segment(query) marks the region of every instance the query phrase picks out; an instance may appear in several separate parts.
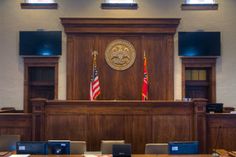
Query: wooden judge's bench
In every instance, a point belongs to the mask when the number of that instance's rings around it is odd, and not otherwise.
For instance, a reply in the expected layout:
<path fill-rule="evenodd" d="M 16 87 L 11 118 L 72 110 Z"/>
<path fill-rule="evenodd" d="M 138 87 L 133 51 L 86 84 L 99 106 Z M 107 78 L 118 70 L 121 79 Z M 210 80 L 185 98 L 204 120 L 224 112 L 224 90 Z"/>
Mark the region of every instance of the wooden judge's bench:
<path fill-rule="evenodd" d="M 212 148 L 223 148 L 229 150 L 236 150 L 236 146 L 235 142 L 236 136 L 236 114 L 205 114 L 205 100 L 196 100 L 191 102 L 173 101 L 148 101 L 144 102 L 140 101 L 81 101 L 71 100 L 63 101 L 39 99 L 32 100 L 33 109 L 33 113 L 0 113 L 0 134 L 20 134 L 22 140 L 41 140 L 58 139 L 81 140 L 87 141 L 87 150 L 99 150 L 101 140 L 106 140 L 110 139 L 114 140 L 123 139 L 128 143 L 132 143 L 132 149 L 133 153 L 144 153 L 145 143 L 160 143 L 172 141 L 185 141 L 196 140 L 200 141 L 200 145 L 201 153 L 211 153 Z"/>
<path fill-rule="evenodd" d="M 41 99 L 36 99 L 32 101 L 33 108 L 32 119 L 33 117 L 32 136 L 33 140 L 63 139 L 76 140 L 82 140 L 86 141 L 88 150 L 99 150 L 101 140 L 118 140 L 123 139 L 127 143 L 131 143 L 133 152 L 136 153 L 144 153 L 145 144 L 158 142 L 161 143 L 172 141 L 182 141 L 199 140 L 201 143 L 201 149 L 204 153 L 206 150 L 206 122 L 205 107 L 206 101 L 202 100 L 192 102 L 156 101 L 148 101 L 144 102 L 140 101 L 72 101 L 48 101 Z"/>

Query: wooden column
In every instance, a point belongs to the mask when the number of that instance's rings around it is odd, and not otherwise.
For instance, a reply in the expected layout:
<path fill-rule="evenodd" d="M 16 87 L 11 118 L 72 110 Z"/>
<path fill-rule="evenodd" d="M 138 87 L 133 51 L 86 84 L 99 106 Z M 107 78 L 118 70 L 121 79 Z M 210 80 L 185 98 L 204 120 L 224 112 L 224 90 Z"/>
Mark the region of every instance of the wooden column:
<path fill-rule="evenodd" d="M 45 134 L 45 107 L 46 99 L 33 99 L 31 100 L 32 104 L 32 140 L 35 141 L 39 141 L 44 140 Z"/>
<path fill-rule="evenodd" d="M 195 99 L 193 100 L 194 106 L 194 140 L 195 140 L 199 141 L 200 145 L 199 147 L 200 153 L 206 153 L 206 137 L 207 133 L 206 126 L 206 109 L 207 99 Z"/>

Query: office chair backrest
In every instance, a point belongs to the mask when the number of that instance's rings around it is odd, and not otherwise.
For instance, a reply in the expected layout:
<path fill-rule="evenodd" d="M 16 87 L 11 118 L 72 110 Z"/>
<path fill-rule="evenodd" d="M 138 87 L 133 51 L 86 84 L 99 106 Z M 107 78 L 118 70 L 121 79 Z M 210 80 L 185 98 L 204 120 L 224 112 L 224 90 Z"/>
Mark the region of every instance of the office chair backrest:
<path fill-rule="evenodd" d="M 197 141 L 186 141 L 180 142 L 182 141 L 178 142 L 180 141 L 176 142 L 169 142 L 168 144 L 169 154 L 198 154 L 199 152 L 199 142 Z"/>
<path fill-rule="evenodd" d="M 145 154 L 168 154 L 168 143 L 147 143 L 145 146 Z"/>
<path fill-rule="evenodd" d="M 20 141 L 20 135 L 0 135 L 0 151 L 15 151 L 16 149 L 16 142 Z"/>
<path fill-rule="evenodd" d="M 84 154 L 85 151 L 86 153 L 86 142 L 84 141 L 70 141 L 70 153 L 73 154 Z"/>
<path fill-rule="evenodd" d="M 101 150 L 102 154 L 112 154 L 112 146 L 115 144 L 123 144 L 126 142 L 123 140 L 102 140 L 101 143 Z"/>

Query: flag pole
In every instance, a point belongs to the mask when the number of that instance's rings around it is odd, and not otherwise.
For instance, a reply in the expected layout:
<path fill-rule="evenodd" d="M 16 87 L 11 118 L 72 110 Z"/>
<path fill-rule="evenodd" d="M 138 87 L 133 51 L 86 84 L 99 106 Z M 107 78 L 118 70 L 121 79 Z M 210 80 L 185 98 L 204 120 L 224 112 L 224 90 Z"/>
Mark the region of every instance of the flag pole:
<path fill-rule="evenodd" d="M 144 49 L 144 58 L 143 62 L 144 60 L 143 65 L 143 69 L 144 67 L 143 72 L 144 76 L 143 77 L 142 92 L 142 101 L 148 100 L 148 77 L 147 68 L 146 53 Z"/>
<path fill-rule="evenodd" d="M 98 52 L 97 51 L 93 51 L 92 53 L 93 57 L 93 63 L 96 64 L 96 57 L 98 54 Z"/>
<path fill-rule="evenodd" d="M 94 72 L 94 68 L 96 65 L 96 57 L 98 54 L 98 52 L 94 50 L 92 53 L 93 57 L 93 64 L 92 68 L 93 66 L 93 70 Z M 94 78 L 94 73 L 93 76 Z"/>
<path fill-rule="evenodd" d="M 98 77 L 98 73 L 96 67 L 96 57 L 98 54 L 98 52 L 97 51 L 93 51 L 92 53 L 93 57 L 93 67 L 90 83 L 90 99 L 91 101 L 96 100 L 97 96 L 99 96 L 100 92 L 100 87 Z"/>

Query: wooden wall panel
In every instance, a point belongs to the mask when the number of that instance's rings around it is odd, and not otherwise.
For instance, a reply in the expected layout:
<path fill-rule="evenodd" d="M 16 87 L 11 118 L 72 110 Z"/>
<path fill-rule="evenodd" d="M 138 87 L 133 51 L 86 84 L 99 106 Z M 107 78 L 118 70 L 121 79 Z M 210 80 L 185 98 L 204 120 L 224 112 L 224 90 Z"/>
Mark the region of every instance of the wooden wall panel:
<path fill-rule="evenodd" d="M 77 115 L 59 114 L 50 114 L 46 116 L 46 118 L 47 120 L 45 125 L 46 135 L 45 139 L 49 140 L 52 139 L 67 139 L 76 140 L 74 141 L 82 140 L 87 141 L 87 119 L 87 115 L 83 115 L 81 114 Z"/>
<path fill-rule="evenodd" d="M 88 129 L 87 127 L 88 135 L 88 149 L 91 150 L 100 150 L 100 146 L 101 140 L 124 140 L 125 130 L 125 119 L 124 115 L 103 115 L 97 114 L 95 115 L 90 115 L 87 122 L 88 124 Z"/>
<path fill-rule="evenodd" d="M 163 116 L 165 115 L 161 116 L 155 115 L 157 116 L 153 116 L 153 124 L 152 122 L 153 128 L 152 134 L 153 132 L 153 141 L 156 142 L 166 143 L 170 141 L 189 141 L 193 139 L 192 128 L 193 127 L 192 122 L 192 117 L 190 116 L 179 115 L 167 116 L 169 115 Z"/>
<path fill-rule="evenodd" d="M 173 43 L 171 42 L 173 37 L 170 35 L 145 35 L 142 40 L 143 46 L 143 52 L 145 49 L 147 56 L 147 61 L 149 81 L 150 86 L 149 87 L 149 99 L 152 100 L 173 100 L 174 98 L 173 90 L 174 85 L 173 72 L 173 59 L 174 61 L 173 54 L 173 48 L 172 50 Z"/>
<path fill-rule="evenodd" d="M 107 100 L 134 100 L 141 99 L 141 95 L 142 75 L 143 77 L 142 68 L 143 70 L 142 63 L 141 41 L 141 40 L 139 36 L 134 36 L 122 35 L 124 36 L 116 35 L 100 35 L 98 39 L 99 45 L 100 45 L 99 49 L 98 64 L 101 88 L 101 90 L 102 90 L 100 99 Z M 129 69 L 122 71 L 115 70 L 113 69 L 106 63 L 105 58 L 105 52 L 106 48 L 111 41 L 116 40 L 116 39 L 120 39 L 127 40 L 135 47 L 136 51 L 136 59 L 134 63 Z"/>
<path fill-rule="evenodd" d="M 68 46 L 67 59 L 67 99 L 77 99 L 84 100 L 89 99 L 89 84 L 91 76 L 92 70 L 92 51 L 95 50 L 95 39 L 96 37 L 92 35 L 70 35 L 68 40 Z"/>
<path fill-rule="evenodd" d="M 134 115 L 132 121 L 131 127 L 132 133 L 132 143 L 139 143 L 131 146 L 134 152 L 138 153 L 142 154 L 141 153 L 145 152 L 145 144 L 147 143 L 151 143 L 153 142 L 152 137 L 152 116 L 148 115 Z"/>
<path fill-rule="evenodd" d="M 236 115 L 234 114 L 210 114 L 208 115 L 207 116 L 207 131 L 208 135 L 207 138 L 207 144 L 208 152 L 211 153 L 214 148 L 223 149 L 230 151 L 236 150 L 236 141 L 235 143 L 236 135 Z"/>
<path fill-rule="evenodd" d="M 44 114 L 45 112 L 45 135 L 44 140 L 53 139 L 86 140 L 88 150 L 93 151 L 99 151 L 101 140 L 124 140 L 128 143 L 132 144 L 133 153 L 144 153 L 145 143 L 161 142 L 167 142 L 176 140 L 183 141 L 192 140 L 194 136 L 193 132 L 194 120 L 193 102 L 165 102 L 149 101 L 145 102 L 139 101 L 92 101 L 81 101 L 71 100 L 69 101 L 48 101 L 45 105 Z"/>
<path fill-rule="evenodd" d="M 98 51 L 97 66 L 101 88 L 101 95 L 97 98 L 100 100 L 140 100 L 143 76 L 143 52 L 146 51 L 147 55 L 150 84 L 149 95 L 150 95 L 149 100 L 174 100 L 174 56 L 173 58 L 174 48 L 173 36 L 179 23 L 179 19 L 99 19 L 94 19 L 62 18 L 62 24 L 64 25 L 68 40 L 67 45 L 67 100 L 89 100 L 89 86 L 90 76 L 92 72 L 92 51 L 94 50 Z M 105 50 L 109 43 L 116 39 L 122 39 L 127 40 L 133 44 L 136 50 L 136 59 L 134 65 L 128 69 L 123 71 L 118 71 L 113 69 L 108 66 L 105 60 Z"/>
<path fill-rule="evenodd" d="M 6 113 L 4 114 L 0 114 L 0 135 L 8 134 L 12 135 L 11 134 L 15 135 L 16 134 L 21 136 L 21 140 L 25 140 L 27 141 L 31 140 L 31 124 L 32 120 L 31 118 L 31 114 L 12 113 L 11 113 Z"/>

